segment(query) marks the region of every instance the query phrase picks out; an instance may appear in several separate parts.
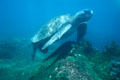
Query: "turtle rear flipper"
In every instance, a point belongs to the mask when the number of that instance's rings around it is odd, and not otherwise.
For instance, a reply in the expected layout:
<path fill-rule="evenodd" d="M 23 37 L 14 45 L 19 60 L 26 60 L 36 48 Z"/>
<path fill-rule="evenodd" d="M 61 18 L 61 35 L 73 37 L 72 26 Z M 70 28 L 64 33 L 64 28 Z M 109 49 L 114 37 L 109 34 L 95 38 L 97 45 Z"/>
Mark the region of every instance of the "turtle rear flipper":
<path fill-rule="evenodd" d="M 36 52 L 38 48 L 40 52 L 41 51 L 43 53 L 47 53 L 48 52 L 48 48 L 42 49 L 44 50 L 41 49 L 45 43 L 46 39 L 45 39 L 43 43 L 43 41 L 35 43 L 32 43 L 33 49 L 32 60 L 34 60 L 36 53 Z"/>
<path fill-rule="evenodd" d="M 32 43 L 33 48 L 32 59 L 33 60 L 34 60 L 37 49 L 37 45 L 38 46 L 36 43 Z"/>

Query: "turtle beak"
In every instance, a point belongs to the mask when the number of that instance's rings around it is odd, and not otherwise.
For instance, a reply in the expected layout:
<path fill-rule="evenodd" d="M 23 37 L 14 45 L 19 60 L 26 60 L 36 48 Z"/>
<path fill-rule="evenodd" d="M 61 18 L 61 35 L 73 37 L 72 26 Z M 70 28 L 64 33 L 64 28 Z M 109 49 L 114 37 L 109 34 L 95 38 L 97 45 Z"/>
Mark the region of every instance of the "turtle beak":
<path fill-rule="evenodd" d="M 90 10 L 91 14 L 92 16 L 93 14 L 93 10 Z"/>
<path fill-rule="evenodd" d="M 87 17 L 85 18 L 89 20 L 93 15 L 93 10 L 84 10 L 84 14 L 86 15 L 83 16 Z"/>

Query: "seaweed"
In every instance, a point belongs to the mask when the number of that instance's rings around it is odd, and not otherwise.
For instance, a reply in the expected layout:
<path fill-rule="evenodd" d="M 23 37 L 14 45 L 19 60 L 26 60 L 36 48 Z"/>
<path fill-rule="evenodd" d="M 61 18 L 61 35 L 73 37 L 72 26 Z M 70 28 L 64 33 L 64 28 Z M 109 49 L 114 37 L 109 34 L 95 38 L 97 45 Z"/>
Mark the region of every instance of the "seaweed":
<path fill-rule="evenodd" d="M 94 49 L 90 43 L 91 42 L 85 41 L 81 45 L 75 44 L 72 45 L 75 47 L 72 47 L 67 44 L 65 47 L 67 48 L 71 47 L 69 51 L 65 52 L 65 50 L 64 49 L 61 53 L 61 49 L 64 48 L 63 46 L 58 49 L 57 52 L 54 53 L 55 55 L 51 57 L 51 56 L 46 60 L 48 61 L 44 61 L 44 65 L 46 63 L 50 63 L 49 64 L 44 66 L 48 66 L 50 67 L 46 70 L 45 68 L 42 72 L 43 73 L 42 76 L 44 77 L 41 78 L 41 77 L 41 73 L 39 73 L 31 77 L 35 77 L 29 80 L 39 80 L 39 77 L 42 80 L 114 80 L 119 78 L 119 73 L 115 72 L 114 73 L 118 74 L 115 77 L 112 75 L 111 74 L 113 71 L 113 66 L 111 66 L 111 60 L 113 60 L 113 55 L 116 56 L 112 53 L 118 54 L 120 50 L 118 44 L 117 47 L 114 43 L 110 43 L 112 44 L 107 46 L 110 46 L 106 48 L 103 52 L 99 52 L 99 51 Z M 64 58 L 63 58 L 59 59 L 57 53 L 60 52 L 59 55 L 62 56 L 62 54 Z M 51 63 L 50 60 L 56 57 L 57 58 L 57 62 L 55 58 Z M 67 55 L 64 57 L 65 53 Z M 37 71 L 39 72 L 41 69 Z M 51 66 L 48 65 L 52 64 Z M 55 63 L 54 61 L 55 59 Z M 118 68 L 117 69 L 118 71 Z"/>
<path fill-rule="evenodd" d="M 43 61 L 36 61 L 36 59 L 33 63 L 32 59 L 31 54 L 32 56 L 32 45 L 30 45 L 28 40 L 22 40 L 19 39 L 15 40 L 7 41 L 1 44 L 0 49 L 0 80 L 44 80 L 119 80 L 120 78 L 120 46 L 115 43 L 116 42 L 111 42 L 111 44 L 105 46 L 105 49 L 101 52 L 93 48 L 91 43 L 89 41 L 85 41 L 85 40 L 80 44 L 79 44 L 75 42 L 67 42 L 62 45 L 51 55 Z M 2 57 L 2 52 L 6 52 L 5 51 L 8 53 L 7 57 Z"/>

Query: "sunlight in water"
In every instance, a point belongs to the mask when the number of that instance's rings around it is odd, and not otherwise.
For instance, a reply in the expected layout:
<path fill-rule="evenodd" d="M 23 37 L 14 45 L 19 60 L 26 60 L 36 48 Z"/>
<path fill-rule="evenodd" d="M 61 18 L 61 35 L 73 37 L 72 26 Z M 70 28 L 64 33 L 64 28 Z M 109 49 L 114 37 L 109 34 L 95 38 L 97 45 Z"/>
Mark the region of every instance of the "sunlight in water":
<path fill-rule="evenodd" d="M 120 8 L 120 0 L 115 0 L 115 2 L 118 8 Z"/>

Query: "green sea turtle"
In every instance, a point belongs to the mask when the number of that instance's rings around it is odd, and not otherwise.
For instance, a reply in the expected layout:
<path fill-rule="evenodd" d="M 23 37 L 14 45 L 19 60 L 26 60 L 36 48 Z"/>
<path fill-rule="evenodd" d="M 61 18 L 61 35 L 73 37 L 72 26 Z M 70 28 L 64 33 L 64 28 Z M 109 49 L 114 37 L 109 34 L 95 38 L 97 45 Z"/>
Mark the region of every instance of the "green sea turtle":
<path fill-rule="evenodd" d="M 74 15 L 74 16 L 67 15 L 63 15 L 55 18 L 53 19 L 45 25 L 40 28 L 40 29 L 32 38 L 33 50 L 34 48 L 33 58 L 34 58 L 36 51 L 36 50 L 38 47 L 40 51 L 44 53 L 46 53 L 48 49 L 48 47 L 57 41 L 58 41 L 69 36 L 75 32 L 76 30 L 77 32 L 77 41 L 78 43 L 85 34 L 87 26 L 87 22 L 93 15 L 93 11 L 91 10 L 84 9 L 86 10 L 82 10 Z"/>

